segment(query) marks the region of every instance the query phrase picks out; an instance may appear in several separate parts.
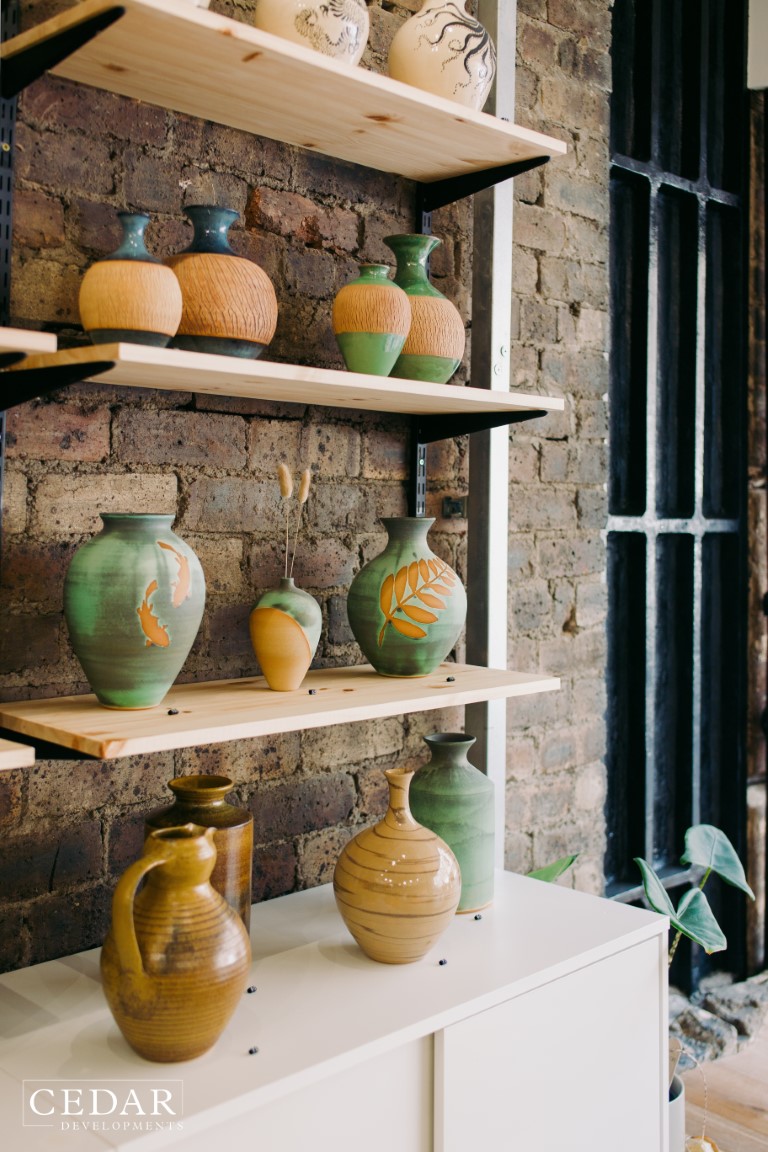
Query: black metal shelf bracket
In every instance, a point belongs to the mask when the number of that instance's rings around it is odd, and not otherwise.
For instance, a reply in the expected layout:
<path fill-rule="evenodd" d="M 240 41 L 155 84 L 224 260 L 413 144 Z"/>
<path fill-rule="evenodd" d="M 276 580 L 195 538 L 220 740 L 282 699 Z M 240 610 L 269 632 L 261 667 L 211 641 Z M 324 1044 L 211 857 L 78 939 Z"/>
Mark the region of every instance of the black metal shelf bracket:
<path fill-rule="evenodd" d="M 41 397 L 66 386 L 83 382 L 108 371 L 115 367 L 115 361 L 96 361 L 87 365 L 87 377 L 83 375 L 83 365 L 69 364 L 40 368 L 23 369 L 3 375 L 0 390 L 0 411 L 4 411 L 19 404 Z"/>
<path fill-rule="evenodd" d="M 65 760 L 69 761 L 94 760 L 99 759 L 87 753 L 40 739 L 32 736 L 9 729 L 0 727 L 0 739 L 5 739 L 17 743 L 21 743 L 33 748 L 36 760 Z"/>
<path fill-rule="evenodd" d="M 417 201 L 416 210 L 418 215 L 428 213 L 468 196 L 520 175 L 549 161 L 548 155 L 473 172 L 428 183 L 417 183 L 416 189 Z"/>
<path fill-rule="evenodd" d="M 125 7 L 115 6 L 86 19 L 67 29 L 3 58 L 0 82 L 0 95 L 6 99 L 10 99 L 87 43 L 99 33 L 109 27 L 125 13 Z"/>

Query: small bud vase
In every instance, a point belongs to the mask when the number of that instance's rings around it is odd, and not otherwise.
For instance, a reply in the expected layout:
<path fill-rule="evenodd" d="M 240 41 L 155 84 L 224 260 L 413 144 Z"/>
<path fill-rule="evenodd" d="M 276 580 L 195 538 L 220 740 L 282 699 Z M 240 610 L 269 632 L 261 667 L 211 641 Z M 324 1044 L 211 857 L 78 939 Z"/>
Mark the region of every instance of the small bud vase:
<path fill-rule="evenodd" d="M 212 206 L 196 205 L 183 209 L 195 229 L 190 247 L 166 261 L 179 280 L 184 311 L 172 346 L 186 350 L 251 358 L 257 358 L 274 337 L 278 312 L 275 290 L 267 274 L 250 260 L 237 256 L 229 245 L 227 233 L 239 214 L 234 210 Z"/>
<path fill-rule="evenodd" d="M 485 28 L 466 11 L 466 4 L 456 0 L 425 0 L 420 10 L 402 25 L 394 37 L 389 52 L 389 74 L 393 78 L 478 110 L 483 108 L 495 76 L 496 66 L 495 48 Z"/>
<path fill-rule="evenodd" d="M 358 278 L 343 287 L 335 297 L 332 313 L 333 330 L 347 368 L 351 371 L 384 376 L 389 375 L 403 347 L 411 325 L 411 307 L 408 295 L 389 278 L 389 266 L 381 264 L 362 264 Z"/>
<path fill-rule="evenodd" d="M 385 770 L 389 788 L 389 807 L 384 819 L 375 826 L 358 833 L 344 848 L 335 867 L 333 885 L 337 906 L 347 928 L 365 954 L 372 960 L 392 964 L 410 963 L 421 959 L 434 945 L 452 920 L 459 901 L 461 886 L 459 866 L 449 847 L 430 830 L 419 825 L 410 813 L 408 795 L 413 773 L 402 769 Z"/>
<path fill-rule="evenodd" d="M 282 577 L 278 589 L 268 590 L 259 600 L 250 614 L 249 623 L 252 645 L 263 674 L 270 688 L 277 691 L 293 691 L 300 686 L 310 666 L 319 642 L 322 624 L 322 614 L 318 602 L 308 593 L 296 587 L 293 578 Z"/>
<path fill-rule="evenodd" d="M 416 820 L 433 831 L 445 841 L 455 854 L 460 866 L 462 881 L 461 897 L 457 911 L 463 913 L 478 911 L 493 902 L 494 870 L 495 815 L 493 782 L 469 762 L 467 755 L 476 738 L 460 733 L 437 733 L 423 737 L 431 752 L 431 761 L 416 771 L 410 792 L 411 810 Z"/>
<path fill-rule="evenodd" d="M 216 858 L 212 829 L 189 825 L 153 831 L 146 840 L 142 858 L 127 869 L 116 886 L 113 901 L 111 926 L 101 953 L 101 976 L 106 999 L 116 1022 L 128 1044 L 145 1059 L 164 1063 L 194 1059 L 211 1048 L 241 1001 L 249 973 L 251 957 L 250 940 L 241 920 L 209 882 Z"/>
<path fill-rule="evenodd" d="M 160 703 L 181 669 L 197 634 L 205 604 L 205 581 L 200 563 L 192 549 L 171 530 L 173 515 L 103 513 L 103 531 L 78 549 L 71 561 L 64 581 L 64 613 L 72 645 L 90 685 L 103 705 L 113 708 L 136 709 L 151 708 Z"/>
<path fill-rule="evenodd" d="M 178 328 L 182 313 L 182 295 L 177 279 L 170 270 L 148 252 L 143 237 L 150 218 L 142 213 L 120 212 L 118 216 L 123 232 L 121 244 L 114 252 L 91 266 L 85 273 L 79 293 L 79 309 L 82 326 L 94 343 L 126 342 L 166 347 Z"/>
<path fill-rule="evenodd" d="M 348 618 L 355 638 L 367 659 L 379 674 L 398 677 L 417 677 L 429 675 L 451 651 L 464 625 L 466 614 L 466 596 L 460 580 L 446 562 L 434 555 L 427 542 L 427 533 L 434 520 L 430 518 L 383 518 L 389 539 L 384 551 L 361 569 L 352 580 L 347 599 Z"/>
<path fill-rule="evenodd" d="M 384 242 L 391 248 L 397 259 L 395 281 L 408 295 L 411 306 L 411 326 L 404 346 L 391 372 L 394 377 L 441 383 L 446 383 L 460 365 L 464 353 L 466 338 L 464 325 L 457 308 L 430 282 L 427 272 L 427 261 L 430 254 L 442 241 L 437 237 L 418 234 L 405 234 L 386 237 Z"/>
<path fill-rule="evenodd" d="M 358 64 L 366 45 L 369 32 L 369 14 L 365 0 L 257 0 L 253 23 L 257 27 L 350 65 Z"/>
<path fill-rule="evenodd" d="M 189 823 L 214 830 L 213 841 L 216 851 L 216 861 L 210 881 L 212 885 L 240 917 L 246 929 L 250 926 L 252 879 L 253 817 L 249 811 L 234 806 L 226 801 L 225 797 L 234 787 L 233 781 L 226 776 L 202 774 L 177 777 L 170 780 L 168 786 L 176 798 L 174 803 L 147 816 L 145 822 L 146 835 L 157 829 L 173 827 Z"/>

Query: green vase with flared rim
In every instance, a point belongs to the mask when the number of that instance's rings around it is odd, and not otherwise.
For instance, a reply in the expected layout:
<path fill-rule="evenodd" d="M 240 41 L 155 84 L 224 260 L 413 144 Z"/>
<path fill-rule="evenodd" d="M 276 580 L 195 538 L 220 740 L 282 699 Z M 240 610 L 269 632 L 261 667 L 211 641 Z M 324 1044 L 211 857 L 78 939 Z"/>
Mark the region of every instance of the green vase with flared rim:
<path fill-rule="evenodd" d="M 411 307 L 407 294 L 389 278 L 389 266 L 385 264 L 362 264 L 358 278 L 343 287 L 333 300 L 332 323 L 335 336 L 348 370 L 382 376 L 389 375 L 404 345 L 411 323 Z"/>
<path fill-rule="evenodd" d="M 489 905 L 493 899 L 495 858 L 495 811 L 493 782 L 469 762 L 468 753 L 476 739 L 463 733 L 437 733 L 423 737 L 431 752 L 431 760 L 415 773 L 410 792 L 412 814 L 418 822 L 436 833 L 453 851 L 460 865 L 462 889 L 458 912 L 474 912 Z"/>
<path fill-rule="evenodd" d="M 385 237 L 384 241 L 393 251 L 398 261 L 394 281 L 404 290 L 410 299 L 412 316 L 410 330 L 402 351 L 390 374 L 395 377 L 440 383 L 446 383 L 460 365 L 465 349 L 466 336 L 463 322 L 457 308 L 430 282 L 428 274 L 428 259 L 431 252 L 442 242 L 438 237 L 418 234 L 405 234 Z"/>
<path fill-rule="evenodd" d="M 147 709 L 160 703 L 180 671 L 199 629 L 205 602 L 205 581 L 200 563 L 192 549 L 171 530 L 174 516 L 159 514 L 104 514 L 102 531 L 76 551 L 66 575 L 64 587 L 64 613 L 72 645 L 90 685 L 103 706 L 125 709 Z"/>
<path fill-rule="evenodd" d="M 450 653 L 463 627 L 466 615 L 466 594 L 458 577 L 448 564 L 433 553 L 427 541 L 427 534 L 434 520 L 422 517 L 382 518 L 388 534 L 388 542 L 383 552 L 367 564 L 353 579 L 347 598 L 348 619 L 355 638 L 367 659 L 379 674 L 398 677 L 417 677 L 429 675 Z"/>

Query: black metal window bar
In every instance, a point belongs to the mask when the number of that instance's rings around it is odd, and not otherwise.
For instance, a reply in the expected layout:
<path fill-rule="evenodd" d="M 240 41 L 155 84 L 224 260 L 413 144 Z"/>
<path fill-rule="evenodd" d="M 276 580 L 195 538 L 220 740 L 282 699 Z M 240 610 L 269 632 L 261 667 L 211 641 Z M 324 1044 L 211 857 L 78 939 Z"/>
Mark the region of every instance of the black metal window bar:
<path fill-rule="evenodd" d="M 609 591 L 607 873 L 610 895 L 631 901 L 639 897 L 636 855 L 651 860 L 674 891 L 687 877 L 679 862 L 686 827 L 699 821 L 721 825 L 743 855 L 746 833 L 745 700 L 746 299 L 744 254 L 747 117 L 745 76 L 746 0 L 615 0 L 613 19 L 613 86 L 611 140 L 611 307 L 612 321 L 609 516 L 607 528 Z M 718 912 L 729 936 L 728 967 L 743 968 L 745 930 L 739 901 L 724 901 Z M 702 962 L 683 952 L 684 970 L 672 974 L 683 986 L 696 982 Z"/>

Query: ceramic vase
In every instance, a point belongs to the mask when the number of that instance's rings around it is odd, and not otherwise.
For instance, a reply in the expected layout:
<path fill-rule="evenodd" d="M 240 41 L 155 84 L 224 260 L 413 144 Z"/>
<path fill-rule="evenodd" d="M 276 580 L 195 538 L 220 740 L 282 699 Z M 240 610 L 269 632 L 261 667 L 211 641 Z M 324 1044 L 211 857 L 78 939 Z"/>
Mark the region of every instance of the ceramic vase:
<path fill-rule="evenodd" d="M 249 930 L 252 892 L 253 820 L 250 812 L 228 803 L 225 798 L 235 785 L 226 775 L 188 775 L 172 779 L 167 783 L 175 798 L 174 803 L 149 815 L 145 821 L 145 832 L 147 836 L 154 830 L 177 826 L 189 823 L 214 830 L 213 841 L 216 851 L 216 861 L 210 880 L 213 887 L 240 917 L 245 927 Z"/>
<path fill-rule="evenodd" d="M 256 27 L 279 36 L 345 63 L 356 65 L 362 56 L 369 35 L 369 15 L 365 0 L 272 0 L 257 0 L 253 21 Z"/>
<path fill-rule="evenodd" d="M 104 513 L 102 531 L 76 552 L 67 571 L 64 587 L 64 612 L 72 646 L 90 685 L 103 705 L 114 708 L 137 709 L 150 708 L 160 703 L 178 674 L 196 637 L 205 604 L 205 582 L 201 566 L 192 549 L 171 530 L 173 515 Z"/>
<path fill-rule="evenodd" d="M 322 623 L 322 614 L 318 602 L 308 593 L 296 587 L 293 578 L 283 577 L 278 588 L 266 592 L 259 600 L 250 614 L 249 623 L 252 645 L 263 674 L 270 688 L 279 691 L 292 691 L 300 686 L 310 666 L 319 642 Z"/>
<path fill-rule="evenodd" d="M 389 786 L 389 806 L 384 819 L 375 826 L 358 833 L 344 848 L 335 867 L 333 884 L 337 906 L 347 928 L 368 958 L 384 963 L 399 964 L 417 961 L 431 949 L 452 919 L 460 899 L 461 881 L 458 863 L 450 848 L 434 833 L 416 822 L 410 812 L 408 794 L 413 773 L 403 769 L 391 769 L 384 772 Z"/>
<path fill-rule="evenodd" d="M 166 260 L 180 283 L 183 302 L 182 317 L 173 344 L 175 348 L 256 359 L 272 339 L 276 328 L 278 311 L 275 291 L 267 274 L 256 264 L 235 254 L 229 246 L 227 233 L 239 214 L 231 209 L 197 205 L 183 209 L 195 228 L 193 239 L 188 249 Z"/>
<path fill-rule="evenodd" d="M 394 280 L 409 296 L 411 307 L 411 324 L 405 344 L 391 372 L 392 376 L 410 379 L 446 383 L 460 365 L 464 352 L 466 339 L 464 326 L 458 310 L 428 279 L 427 262 L 429 255 L 442 241 L 436 237 L 417 234 L 385 237 L 385 242 L 393 251 L 398 262 Z"/>
<path fill-rule="evenodd" d="M 467 755 L 476 739 L 461 733 L 437 733 L 423 737 L 431 752 L 431 761 L 416 771 L 410 792 L 411 811 L 416 820 L 433 831 L 448 844 L 459 862 L 462 880 L 461 897 L 457 911 L 461 913 L 478 911 L 490 904 L 493 898 L 495 824 L 494 783 L 468 761 Z"/>
<path fill-rule="evenodd" d="M 348 618 L 355 638 L 367 659 L 379 674 L 400 677 L 416 677 L 428 675 L 443 661 L 453 647 L 463 627 L 466 615 L 466 596 L 460 580 L 447 563 L 433 554 L 426 540 L 433 518 L 383 518 L 389 539 L 384 551 L 363 567 L 353 580 L 347 598 Z"/>
<path fill-rule="evenodd" d="M 123 232 L 121 244 L 114 252 L 86 270 L 79 293 L 79 312 L 83 327 L 95 344 L 123 341 L 165 347 L 177 330 L 182 316 L 182 297 L 178 281 L 171 271 L 149 253 L 145 245 L 144 235 L 149 219 L 145 214 L 122 212 L 118 214 Z"/>
<path fill-rule="evenodd" d="M 411 326 L 411 307 L 408 295 L 389 278 L 389 266 L 381 264 L 362 264 L 358 278 L 342 288 L 334 299 L 332 314 L 332 327 L 347 368 L 351 371 L 385 376 L 389 375 L 402 349 Z"/>
<path fill-rule="evenodd" d="M 484 106 L 495 76 L 496 64 L 496 50 L 485 28 L 466 11 L 466 4 L 459 0 L 425 0 L 419 12 L 406 21 L 394 36 L 389 53 L 389 75 L 396 79 L 478 110 Z"/>
<path fill-rule="evenodd" d="M 125 871 L 114 892 L 111 927 L 101 953 L 101 973 L 105 995 L 117 1025 L 132 1048 L 145 1059 L 161 1062 L 185 1061 L 201 1055 L 213 1046 L 234 1011 L 244 991 L 250 967 L 251 953 L 249 937 L 240 918 L 211 886 L 210 878 L 215 863 L 214 830 L 191 825 L 152 831 L 145 844 L 143 857 Z M 145 885 L 136 893 L 142 879 Z"/>

